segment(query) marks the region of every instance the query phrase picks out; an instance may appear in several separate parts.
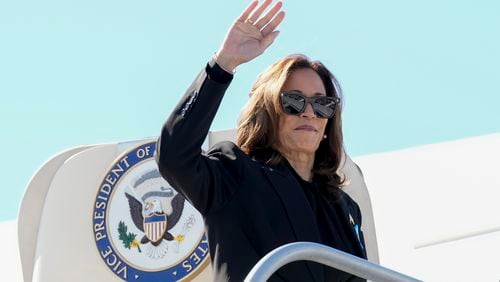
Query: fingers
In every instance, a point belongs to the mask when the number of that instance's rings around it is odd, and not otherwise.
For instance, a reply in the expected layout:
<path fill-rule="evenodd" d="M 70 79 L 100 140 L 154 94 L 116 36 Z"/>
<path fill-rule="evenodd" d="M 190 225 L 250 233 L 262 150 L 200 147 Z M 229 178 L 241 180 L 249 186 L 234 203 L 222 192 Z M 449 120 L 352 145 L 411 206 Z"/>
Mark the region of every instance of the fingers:
<path fill-rule="evenodd" d="M 284 11 L 280 11 L 272 20 L 271 22 L 264 27 L 265 28 L 261 30 L 262 35 L 265 37 L 266 37 L 272 33 L 278 26 L 283 20 L 285 16 L 285 12 Z"/>
<path fill-rule="evenodd" d="M 272 0 L 264 0 L 264 2 L 245 20 L 247 21 L 251 23 L 252 23 L 256 22 L 267 7 L 271 4 Z"/>
<path fill-rule="evenodd" d="M 258 4 L 258 0 L 253 0 L 242 13 L 238 19 L 238 21 L 244 22 L 249 18 L 250 14 L 255 8 Z"/>
<path fill-rule="evenodd" d="M 282 6 L 282 2 L 280 1 L 279 1 L 266 13 L 267 14 L 256 22 L 255 25 L 260 30 L 261 29 L 270 22 L 275 15 L 279 12 Z"/>

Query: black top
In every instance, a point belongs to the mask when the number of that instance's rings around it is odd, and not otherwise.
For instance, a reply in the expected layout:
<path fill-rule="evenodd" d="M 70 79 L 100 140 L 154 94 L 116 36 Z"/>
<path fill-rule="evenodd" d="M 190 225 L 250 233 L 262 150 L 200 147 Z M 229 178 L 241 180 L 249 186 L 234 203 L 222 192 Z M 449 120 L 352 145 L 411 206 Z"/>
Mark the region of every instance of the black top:
<path fill-rule="evenodd" d="M 359 226 L 354 221 L 353 217 L 343 206 L 340 201 L 328 201 L 326 197 L 321 193 L 319 188 L 320 184 L 317 178 L 313 178 L 313 182 L 309 182 L 300 177 L 289 163 L 285 161 L 286 166 L 295 177 L 300 184 L 312 210 L 315 217 L 316 225 L 319 231 L 321 243 L 339 250 L 350 253 L 362 258 L 366 258 L 366 254 L 357 252 L 354 244 L 358 244 L 365 250 L 364 242 L 359 233 Z M 325 276 L 325 281 L 365 281 L 365 280 L 342 271 L 332 268 L 328 266 L 324 266 Z M 354 229 L 354 233 L 358 237 L 353 237 L 351 232 L 345 232 L 350 229 Z M 341 197 L 348 195 L 339 191 Z"/>

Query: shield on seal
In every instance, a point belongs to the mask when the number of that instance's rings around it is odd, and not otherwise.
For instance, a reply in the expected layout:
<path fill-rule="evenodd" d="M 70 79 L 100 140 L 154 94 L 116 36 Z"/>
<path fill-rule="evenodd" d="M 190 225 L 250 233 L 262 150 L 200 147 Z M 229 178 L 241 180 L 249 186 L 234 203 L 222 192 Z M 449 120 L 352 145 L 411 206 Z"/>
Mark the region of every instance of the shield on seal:
<path fill-rule="evenodd" d="M 144 218 L 143 225 L 145 234 L 150 241 L 155 242 L 156 242 L 162 239 L 167 227 L 167 218 L 166 214 L 163 213 L 161 214 L 154 213 Z"/>

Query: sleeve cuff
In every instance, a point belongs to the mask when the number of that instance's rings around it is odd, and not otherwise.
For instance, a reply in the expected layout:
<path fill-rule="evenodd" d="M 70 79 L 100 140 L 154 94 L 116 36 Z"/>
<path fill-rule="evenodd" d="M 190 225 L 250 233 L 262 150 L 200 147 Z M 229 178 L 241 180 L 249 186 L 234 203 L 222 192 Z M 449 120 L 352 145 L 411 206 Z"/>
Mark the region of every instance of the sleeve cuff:
<path fill-rule="evenodd" d="M 233 79 L 233 75 L 222 68 L 216 63 L 215 59 L 212 59 L 207 65 L 206 67 L 206 71 L 210 79 L 216 81 L 216 82 L 225 84 L 229 83 Z"/>

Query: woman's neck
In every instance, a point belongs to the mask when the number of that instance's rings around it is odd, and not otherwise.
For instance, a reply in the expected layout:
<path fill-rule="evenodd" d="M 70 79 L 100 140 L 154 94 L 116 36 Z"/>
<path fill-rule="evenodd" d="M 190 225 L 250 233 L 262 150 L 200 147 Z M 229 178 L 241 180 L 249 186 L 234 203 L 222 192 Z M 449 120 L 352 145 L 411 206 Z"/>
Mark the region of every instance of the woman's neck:
<path fill-rule="evenodd" d="M 314 154 L 304 153 L 298 153 L 284 154 L 282 153 L 299 176 L 306 181 L 312 182 L 312 170 L 314 162 Z"/>

